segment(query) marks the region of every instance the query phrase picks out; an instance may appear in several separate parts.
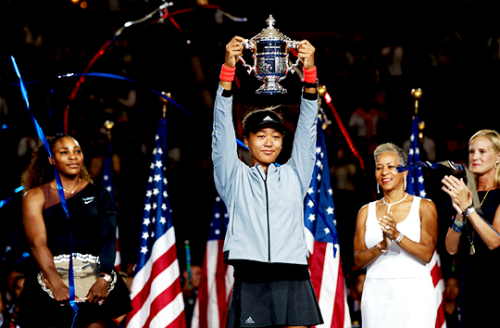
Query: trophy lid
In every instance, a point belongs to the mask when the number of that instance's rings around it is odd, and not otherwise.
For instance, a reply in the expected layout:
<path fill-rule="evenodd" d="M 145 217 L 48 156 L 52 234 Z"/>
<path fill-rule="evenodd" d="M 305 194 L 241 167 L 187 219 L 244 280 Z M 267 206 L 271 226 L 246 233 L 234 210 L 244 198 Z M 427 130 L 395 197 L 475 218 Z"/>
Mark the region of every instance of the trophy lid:
<path fill-rule="evenodd" d="M 271 14 L 266 21 L 268 25 L 268 27 L 264 29 L 257 35 L 253 38 L 251 38 L 255 40 L 264 39 L 284 39 L 288 40 L 289 38 L 281 33 L 278 29 L 274 28 L 275 20 L 272 16 Z"/>

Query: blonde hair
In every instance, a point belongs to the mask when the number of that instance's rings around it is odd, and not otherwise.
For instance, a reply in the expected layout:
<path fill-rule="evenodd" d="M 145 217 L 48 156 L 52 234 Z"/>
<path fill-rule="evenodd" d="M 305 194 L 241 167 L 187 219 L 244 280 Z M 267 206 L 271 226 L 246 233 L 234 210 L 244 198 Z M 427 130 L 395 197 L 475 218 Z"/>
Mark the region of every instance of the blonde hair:
<path fill-rule="evenodd" d="M 477 132 L 470 138 L 469 143 L 469 144 L 477 137 L 484 137 L 488 138 L 491 142 L 494 150 L 497 154 L 500 153 L 500 135 L 497 131 L 489 129 L 482 129 Z M 494 178 L 494 187 L 499 189 L 500 185 L 500 163 L 497 162 Z M 477 177 L 478 176 L 474 175 L 475 177 L 476 183 L 477 185 Z"/>
<path fill-rule="evenodd" d="M 374 157 L 375 161 L 377 160 L 380 154 L 385 153 L 391 153 L 396 154 L 401 165 L 405 166 L 407 163 L 407 156 L 405 152 L 399 147 L 392 143 L 383 143 L 385 144 L 381 144 L 375 149 L 374 153 Z"/>

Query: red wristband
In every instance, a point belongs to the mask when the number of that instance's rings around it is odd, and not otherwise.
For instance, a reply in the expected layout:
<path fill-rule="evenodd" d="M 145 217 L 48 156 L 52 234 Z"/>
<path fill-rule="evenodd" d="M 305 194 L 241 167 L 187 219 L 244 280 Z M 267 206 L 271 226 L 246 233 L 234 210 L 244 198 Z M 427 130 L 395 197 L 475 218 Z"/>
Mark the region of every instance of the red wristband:
<path fill-rule="evenodd" d="M 315 83 L 317 80 L 317 69 L 315 65 L 314 67 L 310 69 L 305 68 L 305 67 L 303 68 L 304 80 L 305 83 Z"/>
<path fill-rule="evenodd" d="M 221 69 L 220 76 L 221 77 L 219 77 L 221 81 L 231 82 L 235 79 L 234 78 L 236 67 L 230 68 L 226 66 L 223 64 Z"/>

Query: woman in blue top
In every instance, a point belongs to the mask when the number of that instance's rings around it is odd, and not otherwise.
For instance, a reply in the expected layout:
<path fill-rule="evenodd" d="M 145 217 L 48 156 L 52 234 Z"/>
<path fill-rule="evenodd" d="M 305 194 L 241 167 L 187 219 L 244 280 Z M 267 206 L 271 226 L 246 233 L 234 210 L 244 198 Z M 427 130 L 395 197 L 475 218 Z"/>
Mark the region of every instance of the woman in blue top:
<path fill-rule="evenodd" d="M 311 180 L 315 162 L 316 128 L 318 105 L 314 59 L 315 48 L 306 40 L 301 41 L 297 48 L 304 67 L 305 82 L 299 118 L 295 134 L 291 159 L 280 167 L 274 163 L 281 151 L 285 129 L 280 116 L 270 109 L 256 110 L 246 115 L 243 121 L 245 145 L 249 148 L 252 161 L 251 168 L 239 160 L 232 116 L 232 83 L 236 63 L 243 50 L 244 38 L 236 36 L 226 45 L 226 54 L 215 104 L 212 152 L 216 188 L 227 207 L 230 218 L 224 246 L 225 261 L 235 267 L 235 281 L 226 327 L 299 326 L 310 326 L 323 323 L 308 271 L 308 252 L 304 234 L 303 201 Z"/>

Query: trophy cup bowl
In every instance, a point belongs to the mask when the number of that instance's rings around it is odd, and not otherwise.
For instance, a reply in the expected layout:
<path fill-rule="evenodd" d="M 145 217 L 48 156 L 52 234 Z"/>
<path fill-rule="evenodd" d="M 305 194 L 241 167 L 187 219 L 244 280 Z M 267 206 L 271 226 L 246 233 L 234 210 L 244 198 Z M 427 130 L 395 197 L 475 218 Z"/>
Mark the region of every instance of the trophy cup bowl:
<path fill-rule="evenodd" d="M 288 91 L 279 84 L 287 75 L 290 71 L 294 73 L 293 68 L 299 65 L 300 60 L 300 56 L 293 65 L 288 66 L 289 50 L 293 48 L 296 49 L 299 42 L 292 40 L 274 28 L 275 21 L 271 14 L 267 20 L 268 27 L 264 29 L 258 34 L 243 44 L 246 49 L 253 50 L 253 66 L 248 65 L 240 55 L 239 59 L 243 62 L 244 67 L 248 68 L 248 74 L 254 73 L 258 80 L 265 82 L 260 88 L 256 90 L 256 94 L 269 95 L 284 94 Z"/>

